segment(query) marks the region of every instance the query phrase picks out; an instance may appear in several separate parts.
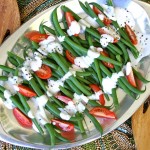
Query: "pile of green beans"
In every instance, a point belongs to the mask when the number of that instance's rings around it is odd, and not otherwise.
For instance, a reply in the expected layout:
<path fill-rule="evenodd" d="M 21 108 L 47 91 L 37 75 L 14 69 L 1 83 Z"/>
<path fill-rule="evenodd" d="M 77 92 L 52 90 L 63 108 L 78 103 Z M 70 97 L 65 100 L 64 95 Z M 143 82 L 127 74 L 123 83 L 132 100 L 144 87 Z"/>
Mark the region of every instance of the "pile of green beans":
<path fill-rule="evenodd" d="M 98 85 L 102 87 L 102 82 L 103 78 L 107 77 L 111 77 L 113 73 L 120 72 L 124 64 L 125 65 L 130 61 L 127 49 L 130 48 L 131 51 L 134 57 L 137 58 L 139 54 L 137 49 L 135 47 L 131 42 L 127 34 L 124 29 L 120 28 L 116 21 L 112 21 L 112 25 L 117 28 L 120 35 L 120 40 L 115 44 L 110 42 L 105 49 L 108 53 L 109 57 L 101 55 L 97 58 L 94 61 L 89 68 L 85 69 L 82 71 L 77 71 L 75 76 L 71 75 L 64 83 L 64 86 L 59 87 L 61 94 L 73 99 L 73 94 L 75 93 L 79 95 L 83 94 L 86 96 L 91 96 L 93 92 L 89 85 L 94 84 Z M 85 39 L 80 37 L 72 36 L 71 37 L 67 35 L 67 28 L 68 30 L 67 22 L 65 17 L 62 18 L 62 22 L 65 27 L 62 29 L 58 20 L 57 12 L 57 8 L 55 8 L 52 13 L 50 18 L 54 29 L 45 25 L 44 25 L 43 21 L 39 26 L 39 32 L 43 34 L 47 34 L 48 33 L 57 37 L 61 36 L 65 36 L 65 39 L 61 43 L 64 49 L 63 55 L 54 52 L 47 55 L 46 57 L 42 58 L 42 63 L 50 67 L 52 71 L 52 75 L 51 79 L 58 80 L 62 78 L 69 70 L 72 64 L 68 62 L 65 55 L 65 51 L 67 50 L 75 57 L 86 56 L 88 51 L 89 47 L 93 46 L 96 47 L 102 47 L 100 43 L 101 36 L 96 28 L 90 27 L 86 27 L 84 35 Z M 126 93 L 134 99 L 139 95 L 145 92 L 145 90 L 140 90 L 132 86 L 124 76 L 118 79 L 117 86 L 116 88 L 112 89 L 112 94 L 110 95 L 104 93 L 106 100 L 109 101 L 111 96 L 113 100 L 113 105 L 109 106 L 102 106 L 99 102 L 92 100 L 87 101 L 90 107 L 104 107 L 109 109 L 113 106 L 116 110 L 119 109 L 119 104 L 117 94 L 117 88 L 121 88 Z M 8 52 L 8 61 L 15 67 L 11 68 L 4 65 L 0 65 L 0 69 L 2 69 L 5 74 L 0 77 L 0 81 L 6 82 L 8 79 L 7 75 L 11 74 L 15 76 L 19 76 L 18 70 L 22 67 L 25 60 L 28 55 L 27 53 L 29 49 L 36 51 L 40 47 L 39 43 L 34 42 L 30 41 L 31 45 L 25 48 L 23 54 L 24 58 L 21 57 L 12 52 Z M 98 131 L 102 134 L 103 130 L 101 125 L 93 115 L 88 112 L 90 111 L 86 108 L 83 113 L 78 113 L 70 118 L 69 122 L 74 123 L 77 130 L 80 130 L 81 133 L 86 133 L 83 123 L 84 119 L 84 114 L 91 120 Z M 47 91 L 48 85 L 47 80 L 40 79 L 37 75 L 32 72 L 32 79 L 28 81 L 24 79 L 23 84 L 27 85 L 33 89 L 37 95 L 37 97 L 44 95 Z M 55 118 L 60 118 L 60 112 L 59 108 L 63 108 L 67 105 L 58 99 L 54 96 L 50 96 L 44 108 L 49 111 Z M 18 92 L 10 98 L 15 106 L 20 109 L 23 114 L 27 115 L 30 110 L 30 106 L 27 102 L 27 98 Z M 86 14 L 95 19 L 99 26 L 100 27 L 104 27 L 105 25 L 97 16 L 92 9 L 90 5 L 96 6 L 100 11 L 104 13 L 103 8 L 99 4 L 95 3 L 87 3 L 86 1 L 84 5 L 80 0 L 79 2 L 80 6 Z M 56 138 L 62 141 L 67 142 L 68 140 L 61 136 L 57 129 L 50 123 L 46 123 L 44 127 L 46 128 L 50 136 L 51 145 L 56 145 Z M 66 6 L 61 6 L 61 10 L 65 13 L 66 12 L 71 12 L 76 21 L 80 21 L 81 17 Z M 138 71 L 133 68 L 133 72 L 136 77 L 144 83 L 150 82 L 144 78 Z M 31 119 L 41 134 L 44 133 L 42 128 L 36 119 Z M 5 89 L 4 87 L 0 85 L 0 97 L 5 101 L 4 93 Z M 102 62 L 107 62 L 113 64 L 115 68 L 107 68 Z M 112 1 L 108 1 L 108 5 L 111 6 L 113 5 Z"/>

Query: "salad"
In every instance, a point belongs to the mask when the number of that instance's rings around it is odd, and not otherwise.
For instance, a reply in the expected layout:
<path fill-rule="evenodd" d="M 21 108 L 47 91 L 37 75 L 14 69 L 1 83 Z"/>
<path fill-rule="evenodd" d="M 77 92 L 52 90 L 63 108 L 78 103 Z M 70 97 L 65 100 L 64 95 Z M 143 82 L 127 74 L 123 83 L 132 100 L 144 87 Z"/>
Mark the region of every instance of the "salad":
<path fill-rule="evenodd" d="M 30 31 L 24 34 L 24 37 L 30 42 L 30 46 L 23 51 L 23 58 L 12 52 L 8 52 L 8 60 L 12 65 L 14 67 L 11 67 L 0 65 L 0 69 L 3 69 L 3 74 L 0 78 L 0 96 L 2 99 L 4 104 L 8 109 L 12 109 L 14 115 L 19 124 L 23 127 L 28 128 L 32 128 L 37 132 L 44 135 L 47 132 L 50 136 L 50 145 L 55 145 L 57 140 L 60 140 L 64 142 L 74 141 L 76 130 L 82 134 L 86 134 L 87 130 L 85 116 L 89 118 L 101 135 L 103 134 L 103 128 L 98 118 L 116 120 L 117 116 L 114 110 L 119 109 L 119 102 L 116 90 L 121 89 L 127 94 L 134 99 L 138 99 L 139 95 L 145 92 L 146 89 L 142 90 L 140 88 L 142 83 L 148 83 L 148 82 L 137 69 L 132 66 L 130 59 L 131 59 L 130 55 L 136 59 L 140 56 L 140 52 L 137 46 L 140 42 L 139 38 L 134 30 L 134 20 L 131 14 L 127 10 L 120 8 L 116 8 L 120 11 L 126 13 L 125 18 L 118 21 L 112 1 L 108 0 L 107 5 L 100 5 L 96 2 L 91 3 L 79 1 L 79 4 L 87 16 L 86 18 L 81 18 L 80 16 L 64 5 L 60 6 L 63 16 L 61 21 L 58 20 L 57 11 L 57 6 L 53 11 L 50 17 L 52 23 L 51 27 L 47 26 L 42 22 L 39 26 L 39 31 Z M 109 106 L 108 103 L 112 102 Z"/>

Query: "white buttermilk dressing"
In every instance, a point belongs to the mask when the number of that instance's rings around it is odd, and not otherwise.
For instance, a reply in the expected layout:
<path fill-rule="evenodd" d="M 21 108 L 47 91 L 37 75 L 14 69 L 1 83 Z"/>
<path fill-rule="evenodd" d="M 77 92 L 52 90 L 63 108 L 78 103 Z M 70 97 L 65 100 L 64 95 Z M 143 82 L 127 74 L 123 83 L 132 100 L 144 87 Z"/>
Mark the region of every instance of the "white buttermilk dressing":
<path fill-rule="evenodd" d="M 91 46 L 87 53 L 87 56 L 76 57 L 74 60 L 75 65 L 79 66 L 81 68 L 86 68 L 90 67 L 90 66 L 94 61 L 94 59 L 99 57 L 100 55 L 100 53 L 94 50 L 96 49 L 92 47 Z"/>
<path fill-rule="evenodd" d="M 104 9 L 104 14 L 110 19 L 116 21 L 115 12 L 115 11 L 114 7 L 106 5 L 102 5 L 102 6 Z"/>
<path fill-rule="evenodd" d="M 48 101 L 48 97 L 46 95 L 42 95 L 42 96 L 36 98 L 36 100 L 38 104 L 39 107 L 44 107 Z"/>
<path fill-rule="evenodd" d="M 60 108 L 58 109 L 62 112 L 60 112 L 60 117 L 64 120 L 70 120 L 71 116 L 71 115 L 68 114 L 64 109 Z"/>
<path fill-rule="evenodd" d="M 76 21 L 75 20 L 71 22 L 71 25 L 70 25 L 68 30 L 67 31 L 68 35 L 71 36 L 77 34 L 79 34 L 81 29 L 80 24 Z"/>
<path fill-rule="evenodd" d="M 5 106 L 9 109 L 11 109 L 15 108 L 15 106 L 12 102 L 10 98 L 12 95 L 10 92 L 11 91 L 5 90 L 4 92 L 4 96 L 6 100 L 3 102 Z"/>
<path fill-rule="evenodd" d="M 111 26 L 105 26 L 107 27 L 102 27 L 102 28 L 106 33 L 110 35 L 114 38 L 118 39 L 119 40 L 120 39 L 120 35 L 117 33 L 116 29 Z"/>
<path fill-rule="evenodd" d="M 76 72 L 79 71 L 79 72 L 83 72 L 83 69 L 78 66 L 73 64 L 69 69 L 69 72 L 74 76 L 76 76 Z"/>
<path fill-rule="evenodd" d="M 80 33 L 84 33 L 84 32 L 86 29 L 86 27 L 90 28 L 90 24 L 86 21 L 82 19 L 80 19 L 78 23 L 79 23 L 81 30 L 80 28 Z"/>
<path fill-rule="evenodd" d="M 113 43 L 114 42 L 114 38 L 110 35 L 106 34 L 102 34 L 100 39 L 100 43 L 102 46 L 103 47 L 107 47 L 107 46 L 109 43 Z"/>
<path fill-rule="evenodd" d="M 104 14 L 98 14 L 98 18 L 102 21 L 104 20 L 105 16 Z"/>
<path fill-rule="evenodd" d="M 99 100 L 99 96 L 104 93 L 100 90 L 100 91 L 94 93 L 96 94 L 92 94 L 91 96 L 88 96 L 89 99 L 94 100 Z"/>
<path fill-rule="evenodd" d="M 64 42 L 65 40 L 65 36 L 60 36 L 58 37 L 57 37 L 59 41 L 60 42 Z"/>
<path fill-rule="evenodd" d="M 35 118 L 31 110 L 30 110 L 27 115 L 28 115 L 29 118 L 34 119 Z"/>
<path fill-rule="evenodd" d="M 130 62 L 129 61 L 126 65 L 126 75 L 128 76 L 132 70 L 132 67 Z"/>
<path fill-rule="evenodd" d="M 30 81 L 33 77 L 32 76 L 29 69 L 25 67 L 22 67 L 21 69 L 22 73 L 22 77 L 26 80 Z"/>
<path fill-rule="evenodd" d="M 122 76 L 124 76 L 123 72 L 121 71 L 118 73 L 113 73 L 111 77 L 110 78 L 108 77 L 102 79 L 102 84 L 104 93 L 111 94 L 112 94 L 112 89 L 117 87 L 116 86 L 116 85 L 119 77 L 120 78 Z"/>
<path fill-rule="evenodd" d="M 52 53 L 52 52 L 56 53 L 57 52 L 61 54 L 63 54 L 63 47 L 61 45 L 54 36 L 49 36 L 48 38 L 44 40 L 39 43 L 40 46 L 37 50 L 44 55 L 48 55 L 48 53 Z M 61 37 L 60 40 L 63 40 L 64 38 L 65 37 Z"/>

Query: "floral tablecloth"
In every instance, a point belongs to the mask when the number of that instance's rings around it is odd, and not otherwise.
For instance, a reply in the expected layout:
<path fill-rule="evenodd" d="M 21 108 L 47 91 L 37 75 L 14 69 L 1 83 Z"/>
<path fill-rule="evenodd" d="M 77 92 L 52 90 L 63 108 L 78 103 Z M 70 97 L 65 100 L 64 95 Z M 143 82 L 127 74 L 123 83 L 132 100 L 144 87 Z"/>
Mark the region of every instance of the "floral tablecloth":
<path fill-rule="evenodd" d="M 135 150 L 136 148 L 132 132 L 131 123 L 131 118 L 121 125 L 116 129 L 115 130 L 99 139 L 84 145 L 77 147 L 75 147 L 68 150 Z M 27 21 L 36 15 L 49 7 L 61 2 L 65 0 L 17 0 L 20 11 L 21 21 L 23 23 Z M 25 148 L 23 147 L 17 146 L 0 141 L 0 150 L 35 150 L 33 149 Z M 142 0 L 144 1 L 149 3 L 149 1 L 147 0 Z"/>

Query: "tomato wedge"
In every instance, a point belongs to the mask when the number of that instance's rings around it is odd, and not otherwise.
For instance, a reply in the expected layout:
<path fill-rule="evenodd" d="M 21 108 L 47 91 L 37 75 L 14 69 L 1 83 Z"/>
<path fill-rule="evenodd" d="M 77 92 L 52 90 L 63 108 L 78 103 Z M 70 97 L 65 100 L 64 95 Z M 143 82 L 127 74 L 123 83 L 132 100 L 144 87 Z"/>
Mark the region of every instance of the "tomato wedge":
<path fill-rule="evenodd" d="M 66 104 L 68 104 L 71 100 L 73 103 L 72 99 L 66 96 L 60 95 L 56 95 L 55 97 Z"/>
<path fill-rule="evenodd" d="M 114 65 L 108 62 L 102 61 L 102 62 L 106 67 L 110 68 L 114 68 Z M 107 52 L 103 50 L 104 51 L 100 51 L 100 54 L 106 57 L 110 57 L 109 56 Z"/>
<path fill-rule="evenodd" d="M 66 51 L 65 54 L 66 52 L 66 57 L 70 63 L 71 62 L 73 64 L 74 64 L 74 60 L 75 58 L 67 49 Z"/>
<path fill-rule="evenodd" d="M 66 12 L 65 15 L 66 21 L 69 28 L 71 26 L 71 22 L 75 20 L 71 12 Z M 73 35 L 76 36 L 78 36 L 78 34 Z"/>
<path fill-rule="evenodd" d="M 113 22 L 108 18 L 95 6 L 93 6 L 93 11 L 94 11 L 96 15 L 103 14 L 104 16 L 104 18 L 103 23 L 107 26 L 108 26 Z"/>
<path fill-rule="evenodd" d="M 101 89 L 98 85 L 94 84 L 91 84 L 89 85 L 94 92 L 97 92 L 101 90 Z M 100 94 L 99 97 L 99 102 L 102 104 L 100 105 L 105 105 L 105 103 L 104 94 Z"/>
<path fill-rule="evenodd" d="M 37 71 L 35 71 L 35 73 L 39 78 L 44 79 L 49 79 L 52 75 L 52 73 L 50 67 L 44 64 L 42 64 L 41 68 Z"/>
<path fill-rule="evenodd" d="M 127 79 L 130 84 L 134 87 L 137 87 L 136 83 L 132 69 L 131 70 L 129 75 L 127 75 Z"/>
<path fill-rule="evenodd" d="M 22 84 L 18 85 L 19 91 L 18 92 L 24 96 L 27 97 L 32 97 L 36 96 L 36 93 L 30 88 L 24 85 L 20 85 Z"/>
<path fill-rule="evenodd" d="M 64 121 L 60 119 L 52 119 L 51 121 L 53 124 L 54 125 L 59 129 L 64 131 L 68 131 L 66 132 L 73 130 L 74 130 L 74 124 L 70 123 L 71 122 Z"/>
<path fill-rule="evenodd" d="M 108 33 L 104 30 L 104 29 L 99 27 L 98 29 L 97 27 L 98 32 L 102 35 L 103 34 L 110 34 Z M 117 43 L 118 41 L 117 37 L 116 39 L 115 37 L 113 43 Z"/>
<path fill-rule="evenodd" d="M 16 119 L 21 126 L 27 128 L 32 128 L 32 120 L 24 114 L 17 108 L 14 108 L 13 111 L 13 113 Z"/>
<path fill-rule="evenodd" d="M 126 24 L 125 27 L 125 29 L 131 41 L 135 46 L 138 42 L 137 38 L 134 32 L 129 25 Z"/>
<path fill-rule="evenodd" d="M 51 120 L 53 124 L 54 125 L 59 129 L 61 130 L 61 135 L 67 139 L 71 141 L 75 139 L 75 135 L 74 124 L 73 124 L 69 122 L 58 119 L 53 119 Z"/>
<path fill-rule="evenodd" d="M 38 43 L 48 38 L 49 35 L 45 34 L 41 34 L 40 32 L 36 31 L 31 31 L 25 34 L 26 39 L 27 38 L 30 39 L 30 40 Z"/>
<path fill-rule="evenodd" d="M 109 110 L 106 108 L 99 107 L 95 107 L 93 108 L 89 111 L 90 113 L 91 114 L 96 117 L 104 118 L 111 119 L 116 119 L 117 118 L 115 113 L 114 112 Z"/>

